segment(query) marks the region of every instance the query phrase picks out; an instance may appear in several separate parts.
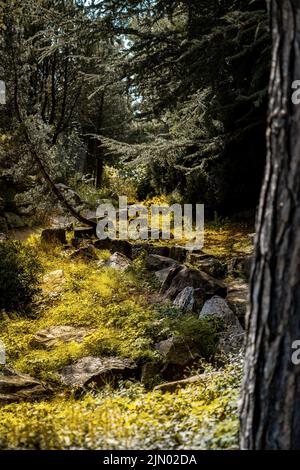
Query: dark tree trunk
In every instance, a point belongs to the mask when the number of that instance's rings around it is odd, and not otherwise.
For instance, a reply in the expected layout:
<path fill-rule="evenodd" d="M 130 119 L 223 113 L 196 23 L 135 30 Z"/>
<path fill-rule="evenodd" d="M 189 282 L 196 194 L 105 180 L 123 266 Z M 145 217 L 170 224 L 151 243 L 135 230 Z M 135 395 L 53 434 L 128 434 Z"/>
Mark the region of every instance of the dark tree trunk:
<path fill-rule="evenodd" d="M 273 55 L 270 85 L 270 98 L 268 128 L 268 149 L 267 164 L 258 217 L 255 264 L 253 269 L 251 287 L 251 304 L 247 327 L 246 366 L 243 387 L 241 413 L 241 448 L 246 449 L 300 449 L 300 366 L 292 363 L 292 343 L 300 338 L 300 105 L 292 104 L 292 81 L 300 79 L 300 0 L 272 0 L 271 5 L 273 40 Z"/>

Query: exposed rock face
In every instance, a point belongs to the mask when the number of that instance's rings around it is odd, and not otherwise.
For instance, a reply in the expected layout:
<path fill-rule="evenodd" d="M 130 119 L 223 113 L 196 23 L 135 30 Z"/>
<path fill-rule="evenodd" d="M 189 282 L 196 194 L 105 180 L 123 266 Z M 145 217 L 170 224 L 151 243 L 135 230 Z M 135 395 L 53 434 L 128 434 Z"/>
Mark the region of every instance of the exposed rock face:
<path fill-rule="evenodd" d="M 224 322 L 224 332 L 220 335 L 220 339 L 218 347 L 218 352 L 228 354 L 238 352 L 243 347 L 244 341 L 244 331 L 238 319 L 229 307 L 227 302 L 222 297 L 214 296 L 205 303 L 200 313 L 199 318 L 206 316 L 213 316 L 220 319 Z"/>
<path fill-rule="evenodd" d="M 188 255 L 190 252 L 188 249 L 183 246 L 178 245 L 174 245 L 170 247 L 170 252 L 169 256 L 174 259 L 181 263 L 185 262 L 187 259 Z"/>
<path fill-rule="evenodd" d="M 0 405 L 4 405 L 15 402 L 26 401 L 31 401 L 41 397 L 46 391 L 43 385 L 37 380 L 29 376 L 24 374 L 20 374 L 13 370 L 3 366 L 0 370 Z"/>
<path fill-rule="evenodd" d="M 225 277 L 227 272 L 227 267 L 225 263 L 214 257 L 204 254 L 195 254 L 191 253 L 188 257 L 188 262 L 196 267 L 200 270 L 205 272 L 215 278 L 221 279 Z"/>
<path fill-rule="evenodd" d="M 183 337 L 172 337 L 155 345 L 155 349 L 160 353 L 163 359 L 163 366 L 160 372 L 160 375 L 167 380 L 175 380 L 181 378 L 185 367 L 192 364 L 196 359 L 200 357 L 200 354 L 198 349 L 191 338 Z"/>
<path fill-rule="evenodd" d="M 98 386 L 102 386 L 108 383 L 114 382 L 119 379 L 127 379 L 134 376 L 135 370 L 130 361 L 125 359 L 109 357 L 98 358 L 96 357 L 84 357 L 75 363 L 65 367 L 59 371 L 59 375 L 63 383 L 69 386 L 86 386 L 90 384 L 94 384 Z"/>
<path fill-rule="evenodd" d="M 244 256 L 236 257 L 232 259 L 228 262 L 228 271 L 232 276 L 236 277 L 240 277 L 248 281 L 250 278 L 253 260 L 253 255 L 246 255 Z"/>
<path fill-rule="evenodd" d="M 174 300 L 181 291 L 187 287 L 192 287 L 198 291 L 198 297 L 201 290 L 203 292 L 203 296 L 207 299 L 214 295 L 218 295 L 226 297 L 227 291 L 225 286 L 222 282 L 215 279 L 203 272 L 180 265 L 173 267 L 161 288 L 161 292 L 167 297 Z"/>
<path fill-rule="evenodd" d="M 96 249 L 103 250 L 108 250 L 112 252 L 113 253 L 117 252 L 122 254 L 129 258 L 133 257 L 132 256 L 132 244 L 126 240 L 113 240 L 109 239 L 101 240 L 99 239 L 94 242 L 94 246 Z"/>
<path fill-rule="evenodd" d="M 168 257 L 161 256 L 156 254 L 151 254 L 147 256 L 146 261 L 146 268 L 150 270 L 151 271 L 160 271 L 171 267 L 178 266 L 178 262 L 173 259 Z"/>
<path fill-rule="evenodd" d="M 160 373 L 162 368 L 162 363 L 156 362 L 150 362 L 148 363 L 147 363 L 142 366 L 141 381 L 147 388 L 153 388 L 158 382 L 158 378 L 160 377 Z"/>
<path fill-rule="evenodd" d="M 79 327 L 75 328 L 70 326 L 53 326 L 45 330 L 41 330 L 36 333 L 31 341 L 31 345 L 38 348 L 45 349 L 50 349 L 55 346 L 60 342 L 68 343 L 73 342 L 81 343 L 85 337 L 93 333 L 96 330 Z"/>
<path fill-rule="evenodd" d="M 188 311 L 192 311 L 193 309 L 195 300 L 194 299 L 194 291 L 195 291 L 193 287 L 187 287 L 181 291 L 174 300 L 173 305 L 184 310 Z"/>
<path fill-rule="evenodd" d="M 41 238 L 41 243 L 58 244 L 65 244 L 67 243 L 66 238 L 66 233 L 65 229 L 59 228 L 53 228 L 49 229 L 46 229 L 42 231 Z"/>
<path fill-rule="evenodd" d="M 104 261 L 101 260 L 98 264 L 99 267 L 110 267 L 117 270 L 121 271 L 125 271 L 127 269 L 131 266 L 131 260 L 121 253 L 115 252 L 108 260 Z"/>
<path fill-rule="evenodd" d="M 146 252 L 148 254 L 152 254 L 167 257 L 169 257 L 170 253 L 170 249 L 168 246 L 164 245 L 156 245 L 151 243 L 145 242 L 143 243 L 133 243 L 132 246 L 132 258 L 134 259 L 138 257 L 142 252 Z"/>
<path fill-rule="evenodd" d="M 88 245 L 81 247 L 75 251 L 70 255 L 70 259 L 82 259 L 88 261 L 94 260 L 98 260 L 98 257 L 94 248 L 94 246 L 89 244 L 90 245 Z"/>

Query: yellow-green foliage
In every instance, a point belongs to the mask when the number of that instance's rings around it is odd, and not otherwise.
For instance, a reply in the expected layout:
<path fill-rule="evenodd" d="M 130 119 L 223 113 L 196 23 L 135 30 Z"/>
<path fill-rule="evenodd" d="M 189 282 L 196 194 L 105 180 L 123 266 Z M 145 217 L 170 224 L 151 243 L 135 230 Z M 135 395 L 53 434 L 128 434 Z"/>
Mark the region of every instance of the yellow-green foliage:
<path fill-rule="evenodd" d="M 221 372 L 216 372 L 209 376 L 201 384 L 191 386 L 172 394 L 155 391 L 146 393 L 141 386 L 124 384 L 117 393 L 108 388 L 100 394 L 91 393 L 80 399 L 56 399 L 52 401 L 32 404 L 13 404 L 0 409 L 0 448 L 9 449 L 157 449 L 232 449 L 237 448 L 238 423 L 237 414 L 237 398 L 240 380 L 240 364 L 233 364 Z"/>
<path fill-rule="evenodd" d="M 42 285 L 43 294 L 35 306 L 35 315 L 31 318 L 25 319 L 17 315 L 3 320 L 0 324 L 0 338 L 6 346 L 8 360 L 16 369 L 33 375 L 44 380 L 52 380 L 54 372 L 63 366 L 81 357 L 92 355 L 96 356 L 109 355 L 126 357 L 139 363 L 156 358 L 157 354 L 153 347 L 156 342 L 167 338 L 172 335 L 188 335 L 194 337 L 201 346 L 203 354 L 208 357 L 213 352 L 217 339 L 218 325 L 211 321 L 198 319 L 193 316 L 179 316 L 179 311 L 167 304 L 156 305 L 150 302 L 151 290 L 139 261 L 132 270 L 122 273 L 110 268 L 99 268 L 95 262 L 71 261 L 66 253 L 54 247 L 40 247 L 34 237 L 27 242 L 36 246 L 46 273 L 63 268 L 65 280 L 62 289 L 54 299 L 50 295 L 57 287 L 49 280 Z M 32 338 L 36 332 L 56 325 L 65 325 L 77 327 L 85 327 L 96 330 L 81 343 L 59 344 L 51 350 L 44 351 L 32 346 Z M 107 253 L 100 252 L 100 256 L 106 257 Z"/>

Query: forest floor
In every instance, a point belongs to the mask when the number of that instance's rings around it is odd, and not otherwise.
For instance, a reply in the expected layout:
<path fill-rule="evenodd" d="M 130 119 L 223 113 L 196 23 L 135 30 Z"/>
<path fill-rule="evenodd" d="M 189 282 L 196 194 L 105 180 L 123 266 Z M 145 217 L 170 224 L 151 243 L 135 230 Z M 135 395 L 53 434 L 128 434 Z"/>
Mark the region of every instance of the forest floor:
<path fill-rule="evenodd" d="M 5 345 L 8 365 L 21 374 L 27 374 L 42 384 L 46 392 L 40 398 L 5 405 L 0 408 L 0 449 L 233 449 L 238 447 L 238 414 L 237 407 L 242 365 L 241 355 L 230 356 L 220 362 L 212 360 L 217 334 L 215 326 L 191 312 L 183 313 L 168 300 L 158 295 L 159 289 L 156 277 L 145 268 L 145 260 L 142 255 L 133 261 L 124 272 L 104 265 L 112 254 L 105 250 L 97 250 L 96 258 L 88 260 L 83 257 L 73 258 L 65 247 L 41 245 L 39 233 L 26 234 L 14 233 L 13 237 L 26 239 L 25 243 L 35 249 L 44 269 L 40 292 L 31 308 L 30 315 L 3 314 L 0 329 L 0 338 Z M 191 337 L 202 344 L 203 356 L 186 368 L 182 378 L 199 376 L 199 380 L 172 391 L 147 386 L 135 378 L 125 378 L 114 384 L 108 380 L 100 389 L 93 383 L 84 387 L 71 387 L 62 383 L 56 372 L 84 357 L 124 357 L 139 368 L 158 359 L 158 353 L 154 345 L 171 337 Z M 251 253 L 252 245 L 249 235 L 251 229 L 246 225 L 227 223 L 223 228 L 213 224 L 206 227 L 204 253 L 222 261 Z M 88 334 L 79 341 L 58 341 L 44 348 L 34 340 L 39 333 L 60 325 L 86 330 Z"/>

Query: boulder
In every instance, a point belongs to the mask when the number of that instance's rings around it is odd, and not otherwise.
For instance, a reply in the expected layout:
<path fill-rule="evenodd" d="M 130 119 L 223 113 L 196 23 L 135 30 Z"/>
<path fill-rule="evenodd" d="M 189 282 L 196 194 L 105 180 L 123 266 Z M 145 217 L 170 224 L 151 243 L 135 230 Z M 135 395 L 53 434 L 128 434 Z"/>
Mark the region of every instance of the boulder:
<path fill-rule="evenodd" d="M 159 352 L 162 357 L 163 362 L 163 366 L 159 374 L 166 380 L 175 380 L 181 378 L 185 368 L 193 363 L 196 359 L 200 357 L 200 353 L 194 342 L 191 338 L 177 336 L 179 337 L 172 337 L 166 340 L 160 342 L 155 345 L 155 349 Z"/>
<path fill-rule="evenodd" d="M 204 316 L 219 318 L 224 323 L 223 331 L 220 336 L 217 352 L 226 354 L 239 352 L 243 346 L 245 333 L 238 319 L 230 308 L 227 302 L 222 297 L 215 296 L 205 302 L 205 303 L 200 313 L 199 318 L 206 317 Z"/>
<path fill-rule="evenodd" d="M 158 255 L 161 256 L 165 257 L 169 257 L 170 252 L 170 248 L 166 245 L 150 243 L 149 242 L 145 242 L 143 243 L 133 243 L 132 246 L 132 259 L 136 259 L 138 257 L 144 252 L 148 254 Z"/>
<path fill-rule="evenodd" d="M 101 267 L 110 267 L 117 270 L 121 271 L 125 271 L 127 269 L 131 266 L 131 260 L 121 253 L 115 252 L 109 259 L 105 261 L 103 260 L 99 261 L 98 266 Z"/>
<path fill-rule="evenodd" d="M 49 229 L 46 229 L 42 231 L 41 238 L 41 242 L 47 244 L 65 244 L 67 243 L 66 238 L 66 233 L 65 229 L 59 228 L 53 228 Z"/>
<path fill-rule="evenodd" d="M 156 277 L 160 283 L 161 284 L 163 284 L 166 280 L 168 277 L 170 272 L 173 268 L 173 266 L 157 271 L 154 273 Z"/>
<path fill-rule="evenodd" d="M 146 259 L 146 268 L 151 271 L 160 271 L 171 267 L 178 266 L 178 262 L 173 259 L 168 257 L 161 256 L 156 254 L 149 254 Z"/>
<path fill-rule="evenodd" d="M 202 271 L 205 272 L 215 278 L 222 279 L 226 276 L 227 272 L 227 268 L 226 263 L 214 257 L 203 254 L 190 254 L 188 258 L 188 262 Z"/>
<path fill-rule="evenodd" d="M 43 292 L 44 294 L 53 298 L 58 297 L 60 293 L 64 290 L 65 279 L 64 275 L 64 271 L 61 269 L 59 269 L 46 274 L 43 278 Z"/>
<path fill-rule="evenodd" d="M 126 240 L 117 240 L 106 239 L 104 240 L 97 240 L 94 242 L 94 246 L 96 249 L 103 250 L 108 250 L 112 252 L 113 253 L 117 252 L 122 254 L 129 258 L 133 257 L 132 256 L 132 247 L 131 243 Z"/>
<path fill-rule="evenodd" d="M 160 379 L 160 374 L 162 367 L 162 363 L 158 362 L 148 362 L 150 363 L 146 363 L 142 366 L 141 381 L 145 387 L 149 388 L 153 388 L 158 382 Z"/>
<path fill-rule="evenodd" d="M 170 247 L 170 250 L 169 257 L 181 263 L 185 262 L 190 252 L 186 247 L 178 245 L 174 245 Z"/>
<path fill-rule="evenodd" d="M 193 287 L 186 287 L 178 294 L 173 303 L 174 306 L 184 310 L 187 311 L 192 311 L 194 306 L 194 291 L 195 291 Z"/>
<path fill-rule="evenodd" d="M 69 386 L 86 386 L 90 384 L 94 384 L 98 386 L 103 386 L 108 383 L 113 383 L 121 379 L 127 379 L 134 376 L 135 372 L 135 369 L 129 360 L 120 358 L 106 357 L 101 358 L 97 357 L 84 357 L 73 364 L 66 366 L 60 370 L 58 374 L 63 383 Z"/>
<path fill-rule="evenodd" d="M 42 397 L 43 394 L 45 394 L 46 390 L 41 382 L 27 375 L 19 373 L 5 366 L 0 368 L 0 405 L 6 405 L 15 402 L 27 401 L 31 401 Z"/>
<path fill-rule="evenodd" d="M 206 273 L 193 269 L 187 268 L 189 267 L 179 265 L 171 269 L 169 274 L 162 286 L 161 291 L 165 296 L 173 300 L 177 297 L 180 292 L 187 287 L 192 287 L 197 290 L 198 296 L 202 292 L 204 298 L 209 298 L 215 295 L 226 297 L 227 293 L 227 290 L 224 284 L 220 281 L 215 279 Z"/>
<path fill-rule="evenodd" d="M 246 255 L 244 256 L 240 256 L 232 258 L 228 263 L 228 272 L 231 276 L 236 277 L 240 277 L 248 281 L 250 279 L 251 271 L 253 260 L 253 255 Z"/>
<path fill-rule="evenodd" d="M 43 330 L 38 331 L 34 336 L 31 341 L 31 346 L 38 348 L 45 349 L 50 349 L 56 346 L 60 342 L 68 343 L 73 342 L 81 343 L 85 337 L 93 333 L 96 330 L 82 327 L 78 327 L 66 326 L 61 325 L 59 326 L 53 326 Z"/>

